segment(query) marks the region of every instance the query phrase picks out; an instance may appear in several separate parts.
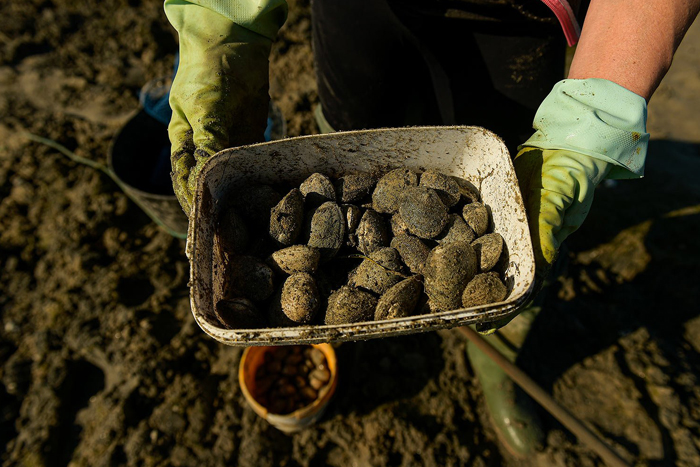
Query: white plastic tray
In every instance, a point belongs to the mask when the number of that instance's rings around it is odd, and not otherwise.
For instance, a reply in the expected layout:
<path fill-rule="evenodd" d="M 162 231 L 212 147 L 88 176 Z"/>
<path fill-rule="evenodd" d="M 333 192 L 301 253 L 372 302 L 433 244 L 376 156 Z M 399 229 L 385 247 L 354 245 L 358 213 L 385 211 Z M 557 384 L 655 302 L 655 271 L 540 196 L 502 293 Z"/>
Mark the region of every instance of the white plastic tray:
<path fill-rule="evenodd" d="M 199 175 L 187 241 L 187 250 L 191 271 L 191 307 L 195 320 L 208 335 L 225 344 L 241 346 L 260 345 L 282 345 L 359 340 L 420 332 L 499 320 L 515 312 L 529 297 L 534 281 L 534 260 L 525 211 L 510 156 L 502 140 L 491 132 L 479 127 L 454 126 L 367 130 L 300 137 L 224 150 L 209 159 Z M 503 236 L 510 261 L 505 276 L 509 294 L 505 301 L 483 306 L 382 321 L 375 321 L 333 326 L 329 325 L 309 325 L 287 328 L 253 329 L 226 329 L 215 316 L 214 305 L 222 297 L 224 269 L 215 244 L 216 219 L 232 189 L 246 180 L 274 184 L 289 182 L 297 185 L 315 171 L 332 176 L 360 172 L 384 172 L 398 167 L 408 167 L 419 172 L 429 168 L 467 179 L 480 190 L 483 202 L 491 208 L 494 230 Z"/>

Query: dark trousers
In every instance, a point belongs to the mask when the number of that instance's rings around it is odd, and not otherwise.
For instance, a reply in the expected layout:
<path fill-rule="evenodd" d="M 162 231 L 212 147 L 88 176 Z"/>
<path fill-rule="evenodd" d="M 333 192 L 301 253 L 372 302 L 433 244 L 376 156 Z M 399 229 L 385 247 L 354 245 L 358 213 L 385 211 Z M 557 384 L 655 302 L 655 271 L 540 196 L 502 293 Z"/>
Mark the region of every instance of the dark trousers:
<path fill-rule="evenodd" d="M 451 12 L 431 0 L 312 0 L 314 56 L 320 99 L 324 115 L 333 129 L 340 130 L 417 125 L 461 124 L 482 126 L 501 136 L 512 151 L 532 134 L 532 121 L 537 108 L 556 82 L 563 78 L 566 43 L 558 24 L 549 18 L 537 20 L 524 16 L 505 3 L 484 8 L 464 3 Z"/>

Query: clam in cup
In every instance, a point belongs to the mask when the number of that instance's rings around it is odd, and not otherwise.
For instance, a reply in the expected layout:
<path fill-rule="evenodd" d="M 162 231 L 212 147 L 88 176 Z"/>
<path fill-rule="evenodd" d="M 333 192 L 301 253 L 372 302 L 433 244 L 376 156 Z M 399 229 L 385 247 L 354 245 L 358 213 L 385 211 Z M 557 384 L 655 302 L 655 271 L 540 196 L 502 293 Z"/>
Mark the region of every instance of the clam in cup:
<path fill-rule="evenodd" d="M 280 347 L 263 346 L 246 348 L 242 356 L 239 367 L 239 383 L 246 400 L 256 413 L 282 432 L 289 433 L 298 432 L 315 423 L 321 418 L 334 394 L 337 384 L 337 367 L 336 356 L 332 346 L 328 344 L 315 344 L 310 346 L 322 352 L 325 359 L 327 370 L 330 374 L 329 380 L 317 390 L 317 397 L 306 405 L 288 413 L 274 413 L 267 407 L 273 405 L 271 400 L 265 406 L 254 395 L 258 394 L 259 378 L 256 378 L 259 369 L 266 364 L 266 355 L 274 352 Z"/>

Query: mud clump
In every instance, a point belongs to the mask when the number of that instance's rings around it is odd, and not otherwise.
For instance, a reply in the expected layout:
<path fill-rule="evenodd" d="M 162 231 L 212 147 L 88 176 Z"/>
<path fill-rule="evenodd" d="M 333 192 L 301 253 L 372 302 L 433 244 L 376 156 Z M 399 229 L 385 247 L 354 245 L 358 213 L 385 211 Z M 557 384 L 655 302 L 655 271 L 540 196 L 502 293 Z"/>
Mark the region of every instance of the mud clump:
<path fill-rule="evenodd" d="M 501 301 L 505 299 L 507 295 L 507 289 L 501 280 L 498 274 L 494 272 L 489 272 L 476 275 L 467 285 L 462 295 L 462 306 L 466 308 L 484 305 Z"/>
<path fill-rule="evenodd" d="M 328 298 L 328 306 L 325 319 L 325 324 L 330 325 L 334 325 L 354 323 L 364 321 L 369 321 L 373 319 L 377 303 L 377 299 L 370 293 L 354 287 L 347 286 L 343 286 Z"/>
<path fill-rule="evenodd" d="M 304 213 L 304 198 L 299 189 L 293 188 L 271 211 L 269 229 L 270 236 L 276 241 L 283 245 L 288 246 L 294 243 L 301 233 L 303 225 Z"/>

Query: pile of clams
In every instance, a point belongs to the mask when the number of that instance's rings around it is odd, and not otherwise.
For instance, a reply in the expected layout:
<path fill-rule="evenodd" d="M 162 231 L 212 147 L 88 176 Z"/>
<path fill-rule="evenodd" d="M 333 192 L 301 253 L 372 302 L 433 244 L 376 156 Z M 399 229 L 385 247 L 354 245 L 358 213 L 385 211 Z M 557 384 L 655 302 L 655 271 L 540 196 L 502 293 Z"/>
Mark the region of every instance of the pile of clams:
<path fill-rule="evenodd" d="M 478 190 L 466 180 L 429 170 L 419 174 L 407 168 L 398 168 L 378 177 L 367 174 L 353 174 L 333 179 L 317 172 L 283 195 L 279 188 L 266 185 L 246 185 L 231 196 L 231 204 L 222 214 L 218 222 L 217 241 L 225 268 L 224 298 L 217 303 L 216 313 L 223 326 L 236 329 L 322 324 L 334 325 L 405 317 L 421 313 L 443 311 L 483 305 L 504 300 L 508 293 L 502 279 L 507 257 L 502 236 L 492 232 L 488 207 L 481 202 Z"/>
<path fill-rule="evenodd" d="M 264 355 L 264 362 L 256 369 L 253 396 L 257 402 L 266 407 L 270 412 L 278 414 L 287 414 L 309 405 L 326 393 L 330 389 L 331 373 L 325 355 L 318 349 L 308 346 L 284 346 L 269 349 Z"/>

